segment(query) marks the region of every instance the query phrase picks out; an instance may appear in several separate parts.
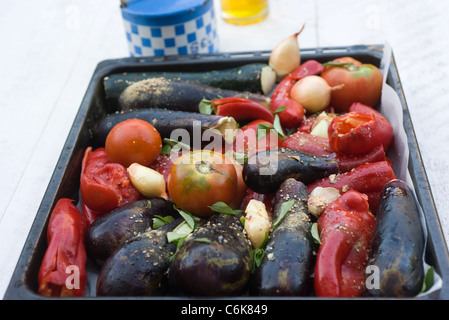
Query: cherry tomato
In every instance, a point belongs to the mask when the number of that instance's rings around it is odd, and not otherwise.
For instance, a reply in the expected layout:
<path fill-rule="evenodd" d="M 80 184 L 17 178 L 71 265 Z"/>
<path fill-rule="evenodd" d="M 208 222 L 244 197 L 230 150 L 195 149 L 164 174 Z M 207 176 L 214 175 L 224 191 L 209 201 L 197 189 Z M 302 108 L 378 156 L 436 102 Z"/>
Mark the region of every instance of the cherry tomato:
<path fill-rule="evenodd" d="M 162 141 L 159 133 L 149 122 L 139 119 L 127 119 L 114 126 L 107 136 L 105 144 L 105 148 L 107 155 L 112 162 L 119 163 L 126 167 L 127 167 L 133 163 L 138 163 L 144 166 L 149 166 L 159 156 L 162 146 Z"/>
<path fill-rule="evenodd" d="M 334 107 L 336 111 L 343 112 L 347 112 L 349 108 L 353 103 L 358 102 L 362 103 L 371 107 L 375 107 L 380 101 L 383 78 L 381 71 L 375 66 L 371 64 L 363 64 L 359 61 L 350 57 L 344 57 L 333 60 L 331 64 L 325 67 L 321 75 L 328 83 L 332 87 L 342 84 L 345 86 L 338 90 L 333 90 L 330 105 Z"/>
<path fill-rule="evenodd" d="M 237 175 L 234 163 L 222 154 L 214 151 L 196 150 L 179 157 L 172 165 L 168 177 L 168 182 L 167 184 L 169 196 L 178 208 L 185 210 L 196 216 L 205 217 L 210 217 L 214 212 L 208 207 L 217 202 L 223 202 L 229 205 L 233 200 L 236 194 L 237 186 Z"/>

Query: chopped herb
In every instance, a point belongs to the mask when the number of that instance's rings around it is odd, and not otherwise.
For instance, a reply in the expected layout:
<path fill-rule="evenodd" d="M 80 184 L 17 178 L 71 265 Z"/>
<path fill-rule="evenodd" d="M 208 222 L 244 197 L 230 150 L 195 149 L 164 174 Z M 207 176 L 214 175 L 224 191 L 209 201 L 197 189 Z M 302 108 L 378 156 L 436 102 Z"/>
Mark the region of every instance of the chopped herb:
<path fill-rule="evenodd" d="M 286 202 L 283 202 L 280 209 L 280 213 L 276 220 L 274 222 L 272 226 L 272 229 L 276 228 L 278 225 L 282 220 L 287 213 L 292 207 L 295 201 L 296 200 L 292 199 Z"/>
<path fill-rule="evenodd" d="M 238 209 L 235 210 L 233 209 L 225 203 L 223 202 L 217 202 L 210 206 L 209 207 L 209 208 L 216 212 L 223 214 L 234 215 L 236 215 L 242 212 L 242 210 L 238 210 Z"/>
<path fill-rule="evenodd" d="M 211 114 L 213 113 L 213 109 L 211 103 L 211 101 L 206 99 L 202 99 L 200 103 L 199 104 L 199 112 L 203 114 Z"/>
<path fill-rule="evenodd" d="M 153 219 L 153 229 L 157 229 L 164 225 L 165 224 L 169 223 L 175 220 L 175 218 L 171 216 L 169 216 L 163 217 L 159 215 L 155 215 Z"/>
<path fill-rule="evenodd" d="M 206 238 L 199 238 L 195 239 L 196 242 L 205 243 L 211 243 L 212 241 L 210 239 Z"/>
<path fill-rule="evenodd" d="M 423 293 L 430 289 L 433 286 L 434 282 L 434 267 L 430 267 L 427 271 L 425 276 L 424 279 L 422 288 L 420 292 L 421 293 Z"/>
<path fill-rule="evenodd" d="M 312 224 L 311 229 L 311 234 L 315 243 L 321 244 L 320 236 L 319 233 L 318 229 L 318 225 L 316 222 Z"/>

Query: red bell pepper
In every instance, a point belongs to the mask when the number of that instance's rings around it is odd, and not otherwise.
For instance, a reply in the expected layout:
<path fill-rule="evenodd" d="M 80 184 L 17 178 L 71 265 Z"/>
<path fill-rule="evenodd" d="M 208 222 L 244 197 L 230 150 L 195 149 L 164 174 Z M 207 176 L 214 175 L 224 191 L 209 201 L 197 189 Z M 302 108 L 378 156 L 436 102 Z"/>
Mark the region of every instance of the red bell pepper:
<path fill-rule="evenodd" d="M 356 112 L 350 112 L 343 115 L 333 118 L 328 128 L 329 144 L 333 151 L 340 153 L 354 155 L 367 153 L 375 147 L 382 143 L 385 151 L 387 151 L 392 142 L 394 133 L 392 127 L 385 118 L 371 114 Z"/>
<path fill-rule="evenodd" d="M 270 109 L 263 105 L 257 102 L 253 101 L 249 99 L 237 97 L 229 97 L 213 100 L 211 100 L 211 104 L 217 115 L 224 116 L 233 117 L 237 121 L 255 120 L 259 119 L 264 120 L 271 122 L 274 122 L 274 116 Z"/>
<path fill-rule="evenodd" d="M 116 163 L 111 163 L 107 156 L 104 148 L 99 148 L 93 151 L 91 147 L 88 147 L 83 158 L 80 183 L 80 190 L 82 199 L 86 206 L 98 214 L 103 214 L 124 204 L 129 202 L 139 200 L 140 194 L 132 185 L 126 169 L 123 165 Z"/>
<path fill-rule="evenodd" d="M 74 204 L 72 199 L 62 198 L 56 204 L 51 214 L 47 232 L 47 242 L 48 246 L 38 273 L 38 294 L 50 297 L 84 296 L 86 281 L 86 264 L 87 258 L 84 239 L 88 224 L 85 218 Z"/>
<path fill-rule="evenodd" d="M 298 127 L 301 123 L 304 117 L 304 109 L 302 105 L 290 98 L 290 91 L 294 84 L 299 80 L 307 76 L 318 74 L 324 70 L 322 64 L 314 60 L 310 60 L 305 62 L 298 68 L 288 75 L 277 85 L 273 91 L 270 102 L 270 109 L 274 112 L 281 107 L 285 107 L 285 109 L 279 113 L 280 122 L 284 128 L 291 128 Z"/>
<path fill-rule="evenodd" d="M 381 118 L 385 118 L 382 114 L 373 108 L 371 107 L 358 102 L 354 103 L 349 107 L 349 112 L 356 112 L 361 113 L 372 114 Z"/>
<path fill-rule="evenodd" d="M 375 217 L 370 213 L 366 195 L 360 193 L 356 191 L 350 191 L 345 193 L 326 207 L 324 213 L 320 215 L 318 222 L 321 244 L 318 252 L 314 275 L 314 290 L 317 297 L 360 297 L 365 289 L 365 272 L 372 236 L 375 226 Z"/>
<path fill-rule="evenodd" d="M 388 161 L 380 161 L 359 166 L 348 172 L 334 175 L 321 179 L 307 186 L 309 194 L 317 187 L 333 187 L 337 189 L 342 193 L 350 190 L 354 190 L 367 195 L 370 209 L 373 214 L 376 214 L 378 209 L 381 191 L 386 183 L 396 178 L 395 174 Z"/>
<path fill-rule="evenodd" d="M 386 161 L 387 159 L 382 145 L 378 145 L 368 152 L 364 154 L 356 155 L 348 155 L 337 153 L 335 154 L 329 145 L 329 140 L 325 138 L 308 133 L 301 130 L 298 130 L 283 141 L 281 147 L 298 150 L 316 155 L 328 156 L 334 153 L 336 162 L 341 173 L 349 171 L 359 166 L 364 164 L 382 161 Z"/>

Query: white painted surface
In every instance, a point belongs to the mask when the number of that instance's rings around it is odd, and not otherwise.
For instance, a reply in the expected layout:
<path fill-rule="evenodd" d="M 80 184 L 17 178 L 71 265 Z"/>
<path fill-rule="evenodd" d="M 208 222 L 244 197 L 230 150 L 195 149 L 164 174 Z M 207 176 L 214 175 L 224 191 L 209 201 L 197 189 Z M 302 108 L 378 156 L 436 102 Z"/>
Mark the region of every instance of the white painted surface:
<path fill-rule="evenodd" d="M 68 133 L 96 66 L 102 60 L 126 57 L 128 54 L 118 0 L 24 0 L 24 1 L 0 1 L 0 60 L 2 75 L 0 79 L 0 176 L 0 297 L 4 294 L 49 181 Z M 446 126 L 449 118 L 449 82 L 447 76 L 449 72 L 449 18 L 449 1 L 439 0 L 420 1 L 414 0 L 376 1 L 372 0 L 271 0 L 269 18 L 257 24 L 246 26 L 235 26 L 218 19 L 221 52 L 270 50 L 284 37 L 295 32 L 306 22 L 306 28 L 299 40 L 301 47 L 345 46 L 359 44 L 381 44 L 387 41 L 393 50 L 427 173 L 445 236 L 449 239 L 448 161 L 449 155 L 449 131 Z M 217 15 L 220 11 L 219 0 L 214 0 Z"/>

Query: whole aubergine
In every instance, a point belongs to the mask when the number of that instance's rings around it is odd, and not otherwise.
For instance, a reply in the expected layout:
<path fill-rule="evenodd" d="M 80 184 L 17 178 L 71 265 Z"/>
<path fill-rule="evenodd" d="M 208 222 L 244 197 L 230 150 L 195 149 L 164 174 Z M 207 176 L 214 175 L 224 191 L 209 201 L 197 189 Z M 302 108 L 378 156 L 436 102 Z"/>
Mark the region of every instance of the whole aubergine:
<path fill-rule="evenodd" d="M 170 288 L 173 294 L 196 296 L 227 296 L 240 294 L 245 289 L 251 273 L 252 263 L 252 249 L 251 244 L 243 231 L 243 227 L 240 221 L 240 215 L 234 215 L 216 214 L 186 238 L 175 255 L 170 265 L 168 275 Z"/>
<path fill-rule="evenodd" d="M 154 215 L 166 216 L 170 215 L 175 218 L 179 217 L 179 213 L 173 208 L 173 202 L 162 198 L 153 198 L 146 200 L 141 200 L 125 204 L 100 217 L 91 224 L 86 234 L 86 250 L 89 257 L 101 266 L 106 259 L 121 245 L 128 240 L 152 227 Z"/>
<path fill-rule="evenodd" d="M 401 180 L 396 179 L 387 183 L 382 190 L 379 211 L 376 216 L 377 222 L 373 237 L 372 249 L 368 263 L 368 267 L 378 267 L 378 273 L 371 274 L 367 272 L 367 295 L 379 297 L 411 297 L 417 295 L 421 290 L 424 277 L 423 256 L 425 248 L 425 240 L 419 211 L 413 196 L 406 183 Z"/>
<path fill-rule="evenodd" d="M 96 292 L 97 296 L 144 296 L 161 295 L 165 293 L 167 289 L 167 272 L 170 262 L 170 258 L 174 253 L 176 249 L 176 244 L 167 241 L 167 232 L 171 231 L 183 221 L 181 217 L 169 223 L 165 224 L 157 229 L 147 231 L 138 235 L 125 243 L 121 246 L 106 260 L 101 269 L 97 281 Z"/>
<path fill-rule="evenodd" d="M 282 204 L 286 203 L 293 200 L 292 206 L 280 222 L 271 233 L 265 247 L 265 255 L 260 265 L 256 270 L 251 280 L 250 289 L 251 293 L 255 295 L 266 296 L 305 296 L 310 295 L 313 283 L 312 278 L 314 268 L 315 260 L 314 252 L 315 246 L 311 232 L 312 221 L 307 206 L 308 193 L 306 187 L 303 183 L 292 178 L 285 181 L 280 187 L 275 197 L 274 220 L 275 222 L 281 212 Z"/>

